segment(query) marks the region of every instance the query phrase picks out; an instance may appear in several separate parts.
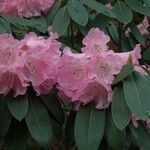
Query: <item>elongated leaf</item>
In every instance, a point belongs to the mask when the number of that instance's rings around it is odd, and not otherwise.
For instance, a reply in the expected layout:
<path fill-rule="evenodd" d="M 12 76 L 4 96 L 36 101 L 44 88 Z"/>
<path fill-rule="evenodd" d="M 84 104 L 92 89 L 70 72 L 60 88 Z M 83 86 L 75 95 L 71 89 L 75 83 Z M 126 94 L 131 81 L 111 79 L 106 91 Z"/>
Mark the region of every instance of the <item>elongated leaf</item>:
<path fill-rule="evenodd" d="M 122 79 L 124 79 L 130 75 L 133 71 L 134 70 L 134 66 L 131 64 L 128 64 L 124 65 L 121 71 L 114 81 L 113 80 L 113 84 L 116 84 L 122 81 L 124 80 Z"/>
<path fill-rule="evenodd" d="M 51 25 L 54 18 L 60 7 L 61 6 L 62 0 L 57 0 L 49 11 L 46 16 L 46 19 L 48 26 Z"/>
<path fill-rule="evenodd" d="M 146 60 L 150 61 L 150 47 L 146 49 L 143 56 L 145 60 Z"/>
<path fill-rule="evenodd" d="M 119 40 L 119 35 L 117 26 L 113 24 L 110 24 L 108 27 L 109 33 L 110 33 L 112 38 L 115 42 L 116 43 L 118 44 L 120 39 Z"/>
<path fill-rule="evenodd" d="M 0 18 L 0 34 L 5 33 L 11 33 L 12 32 L 10 26 L 9 25 L 4 19 Z"/>
<path fill-rule="evenodd" d="M 144 2 L 146 5 L 147 6 L 150 8 L 150 1 L 148 0 L 144 0 Z"/>
<path fill-rule="evenodd" d="M 121 37 L 121 44 L 123 53 L 124 52 L 128 52 L 132 49 L 129 42 L 128 38 L 124 36 Z"/>
<path fill-rule="evenodd" d="M 102 4 L 98 2 L 91 0 L 82 0 L 83 4 L 84 4 L 89 7 L 93 9 L 93 10 L 97 10 L 96 11 L 105 15 L 112 18 L 115 18 L 115 14 L 110 10 L 108 9 Z"/>
<path fill-rule="evenodd" d="M 132 49 L 134 49 L 137 43 L 137 41 L 132 33 L 130 31 L 129 35 L 128 40 L 129 38 L 130 47 L 131 45 Z"/>
<path fill-rule="evenodd" d="M 115 150 L 120 150 L 124 148 L 129 144 L 128 138 L 125 130 L 121 131 L 118 129 L 117 128 L 113 122 L 113 121 L 112 117 L 110 113 L 108 113 L 106 119 L 107 117 L 106 128 L 105 137 L 107 142 L 111 147 L 112 148 Z"/>
<path fill-rule="evenodd" d="M 98 147 L 102 139 L 104 133 L 105 125 L 105 113 L 104 111 L 100 111 L 96 109 L 95 108 L 94 104 L 90 104 L 86 106 L 82 106 L 77 113 L 75 124 L 75 139 L 79 150 L 89 150 L 94 149 L 92 150 L 97 150 Z"/>
<path fill-rule="evenodd" d="M 3 14 L 3 18 L 14 25 L 20 27 L 20 26 L 27 27 L 32 27 L 38 30 L 43 33 L 45 33 L 47 30 L 47 23 L 44 17 L 43 16 L 34 18 L 27 19 L 13 16 L 4 16 Z"/>
<path fill-rule="evenodd" d="M 126 78 L 123 83 L 124 89 L 125 100 L 132 113 L 136 114 L 138 116 L 142 119 L 145 120 L 150 114 L 150 99 L 149 101 L 150 95 L 150 90 L 149 92 L 150 86 L 145 77 L 141 75 L 137 72 L 133 72 L 133 74 Z"/>
<path fill-rule="evenodd" d="M 129 24 L 129 26 L 131 30 L 132 33 L 139 43 L 143 44 L 145 40 L 141 33 L 138 29 L 137 27 L 134 23 L 130 23 L 132 24 Z"/>
<path fill-rule="evenodd" d="M 57 13 L 53 21 L 52 26 L 54 31 L 58 33 L 60 34 L 58 35 L 63 35 L 67 30 L 70 20 L 70 17 L 67 10 L 66 6 L 62 8 L 57 12 Z"/>
<path fill-rule="evenodd" d="M 149 143 L 150 139 L 150 136 L 148 132 L 144 126 L 143 124 L 142 126 L 141 122 L 138 127 L 139 128 L 135 128 L 131 126 L 130 128 L 132 135 L 133 135 L 136 142 L 139 146 L 141 148 L 144 150 L 149 150 L 150 148 L 150 141 Z"/>
<path fill-rule="evenodd" d="M 6 96 L 5 99 L 7 103 L 7 105 L 9 109 L 9 110 L 14 117 L 15 118 L 20 121 L 24 118 L 27 112 L 28 106 L 28 100 L 27 95 L 21 96 L 19 96 L 15 98 L 13 95 L 10 94 Z"/>
<path fill-rule="evenodd" d="M 12 120 L 12 116 L 9 111 L 7 107 L 6 102 L 4 99 L 4 96 L 0 95 L 0 138 L 5 136 L 8 131 Z"/>
<path fill-rule="evenodd" d="M 7 150 L 25 150 L 27 146 L 27 129 L 25 124 L 23 123 L 25 122 L 20 122 L 22 123 L 13 120 L 12 123 L 12 124 L 7 134 L 4 139 L 6 144 Z"/>
<path fill-rule="evenodd" d="M 125 1 L 129 7 L 133 9 L 135 11 L 139 13 L 143 14 L 147 16 L 150 16 L 150 9 L 147 7 L 143 5 L 142 6 L 142 2 L 141 4 L 139 0 L 125 0 Z"/>
<path fill-rule="evenodd" d="M 74 128 L 76 115 L 76 111 L 71 111 L 67 119 L 65 130 L 65 137 L 66 145 L 66 149 L 70 149 L 71 148 L 73 143 L 75 143 Z"/>
<path fill-rule="evenodd" d="M 85 8 L 79 0 L 69 0 L 67 4 L 67 7 L 69 14 L 74 21 L 80 25 L 85 26 L 87 24 L 88 20 L 88 13 Z"/>
<path fill-rule="evenodd" d="M 114 12 L 117 19 L 121 22 L 125 24 L 127 24 L 131 22 L 133 18 L 132 12 L 130 8 L 122 1 L 117 1 L 114 6 L 113 11 Z"/>
<path fill-rule="evenodd" d="M 47 107 L 48 109 L 58 122 L 62 124 L 64 123 L 64 114 L 62 106 L 58 99 L 58 98 L 55 92 L 51 91 L 52 92 L 46 95 L 43 95 L 41 96 L 43 101 Z"/>
<path fill-rule="evenodd" d="M 113 120 L 115 124 L 118 129 L 123 130 L 128 124 L 130 120 L 130 115 L 131 117 L 129 109 L 126 104 L 124 97 L 123 88 L 122 86 L 116 86 L 114 90 L 114 92 L 112 102 L 111 108 L 112 116 Z"/>
<path fill-rule="evenodd" d="M 30 97 L 29 101 L 29 105 L 28 110 L 26 117 L 25 117 L 28 128 L 33 138 L 40 144 L 44 147 L 46 147 L 50 144 L 52 136 L 52 133 L 51 120 L 47 110 L 43 104 L 40 100 L 40 97 Z"/>

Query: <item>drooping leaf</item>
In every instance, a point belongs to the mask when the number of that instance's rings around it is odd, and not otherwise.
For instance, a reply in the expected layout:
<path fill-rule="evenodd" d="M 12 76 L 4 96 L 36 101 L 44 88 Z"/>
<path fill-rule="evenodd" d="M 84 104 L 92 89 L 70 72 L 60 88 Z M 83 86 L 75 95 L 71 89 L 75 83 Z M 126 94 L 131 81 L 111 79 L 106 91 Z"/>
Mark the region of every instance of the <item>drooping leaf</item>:
<path fill-rule="evenodd" d="M 125 24 L 127 24 L 131 22 L 133 18 L 132 12 L 130 8 L 122 1 L 117 1 L 114 6 L 113 11 L 114 12 L 117 19 L 121 22 Z"/>
<path fill-rule="evenodd" d="M 118 44 L 120 39 L 118 38 L 120 38 L 119 35 L 118 29 L 116 25 L 112 24 L 111 23 L 108 27 L 109 33 L 110 33 L 112 38 L 115 42 L 116 43 Z"/>
<path fill-rule="evenodd" d="M 43 101 L 47 107 L 48 109 L 58 122 L 62 124 L 64 123 L 64 114 L 62 106 L 55 92 L 51 91 L 50 93 L 46 95 L 42 95 L 41 97 Z"/>
<path fill-rule="evenodd" d="M 43 33 L 45 33 L 47 30 L 47 23 L 44 17 L 43 16 L 34 18 L 27 19 L 13 16 L 3 16 L 5 15 L 1 16 L 8 22 L 18 27 L 22 26 L 23 27 L 30 27 L 34 28 Z"/>
<path fill-rule="evenodd" d="M 137 41 L 132 33 L 130 31 L 129 36 L 130 37 L 128 37 L 131 48 L 134 49 L 137 43 Z"/>
<path fill-rule="evenodd" d="M 143 58 L 148 61 L 150 61 L 150 47 L 146 49 L 144 53 Z"/>
<path fill-rule="evenodd" d="M 116 84 L 122 81 L 124 80 L 122 79 L 124 79 L 130 75 L 133 71 L 134 70 L 134 66 L 131 64 L 128 64 L 124 65 L 121 71 L 114 81 L 113 80 L 113 84 Z"/>
<path fill-rule="evenodd" d="M 74 129 L 76 114 L 77 112 L 72 110 L 69 115 L 67 119 L 65 130 L 65 139 L 66 143 L 65 141 L 66 145 L 65 144 L 66 148 L 66 149 L 70 149 L 73 145 L 74 143 L 75 145 L 75 142 Z"/>
<path fill-rule="evenodd" d="M 142 123 L 140 123 L 138 127 L 139 128 L 136 128 L 132 126 L 130 128 L 132 134 L 135 140 L 139 147 L 143 149 L 144 150 L 149 150 L 150 148 L 150 141 L 149 143 L 150 139 L 150 135 L 148 131 L 146 129 Z"/>
<path fill-rule="evenodd" d="M 52 7 L 51 9 L 50 7 L 50 9 L 46 16 L 46 19 L 48 26 L 51 25 L 53 20 L 61 5 L 62 1 L 63 0 L 57 0 Z"/>
<path fill-rule="evenodd" d="M 121 39 L 121 43 L 122 51 L 124 52 L 128 52 L 132 49 L 129 42 L 128 38 L 124 36 L 122 36 Z"/>
<path fill-rule="evenodd" d="M 104 5 L 98 2 L 91 0 L 82 0 L 82 3 L 91 8 L 94 10 L 96 10 L 96 11 L 105 15 L 112 18 L 115 18 L 115 16 L 114 12 L 113 12 L 105 7 Z"/>
<path fill-rule="evenodd" d="M 9 25 L 4 19 L 0 18 L 0 34 L 5 33 L 12 33 L 11 29 Z"/>
<path fill-rule="evenodd" d="M 28 110 L 27 114 L 25 118 L 28 128 L 33 138 L 40 144 L 44 147 L 48 147 L 51 141 L 52 137 L 52 133 L 51 120 L 49 114 L 47 110 L 41 101 L 40 97 L 39 97 L 31 96 L 33 97 L 29 97 L 29 103 Z"/>
<path fill-rule="evenodd" d="M 53 21 L 52 26 L 54 31 L 58 33 L 60 34 L 58 35 L 63 35 L 67 30 L 70 20 L 70 17 L 67 10 L 66 6 L 62 8 L 57 12 L 57 13 Z"/>
<path fill-rule="evenodd" d="M 107 142 L 111 147 L 112 149 L 116 150 L 120 150 L 124 148 L 129 144 L 128 138 L 125 130 L 121 131 L 118 129 L 117 128 L 114 123 L 112 117 L 110 113 L 108 113 L 106 119 L 107 117 L 106 128 L 105 133 L 105 137 Z"/>
<path fill-rule="evenodd" d="M 131 116 L 129 109 L 126 104 L 124 97 L 123 88 L 122 86 L 116 86 L 114 90 L 114 92 L 112 102 L 111 108 L 112 116 L 114 123 L 118 129 L 123 130 L 128 124 L 130 120 L 130 116 Z"/>
<path fill-rule="evenodd" d="M 0 95 L 0 137 L 4 137 L 7 133 L 8 131 L 12 120 L 12 116 L 7 107 L 6 101 L 4 100 L 4 96 L 2 95 Z"/>
<path fill-rule="evenodd" d="M 88 13 L 86 9 L 83 5 L 79 0 L 69 0 L 67 4 L 67 7 L 69 14 L 74 21 L 80 25 L 85 26 L 87 24 L 88 20 Z"/>
<path fill-rule="evenodd" d="M 23 123 L 25 122 L 20 122 L 22 123 L 15 121 L 13 121 L 11 126 L 7 134 L 4 139 L 6 144 L 7 150 L 25 150 L 27 146 L 27 129 L 25 124 Z"/>
<path fill-rule="evenodd" d="M 89 150 L 94 149 L 92 150 L 97 150 L 97 149 L 100 144 L 104 133 L 105 125 L 105 113 L 104 111 L 100 111 L 95 108 L 94 104 L 90 104 L 86 106 L 82 106 L 77 113 L 77 114 L 75 122 L 75 137 L 76 143 L 78 147 L 79 150 L 83 150 L 84 149 Z"/>
<path fill-rule="evenodd" d="M 145 41 L 145 40 L 141 33 L 135 24 L 133 22 L 129 24 L 129 28 L 130 27 L 132 33 L 139 43 L 143 44 Z"/>
<path fill-rule="evenodd" d="M 19 96 L 15 98 L 12 94 L 10 94 L 5 97 L 5 98 L 7 105 L 9 109 L 9 110 L 14 117 L 15 118 L 20 121 L 24 118 L 27 112 L 28 106 L 28 98 L 26 94 L 23 96 Z"/>
<path fill-rule="evenodd" d="M 150 91 L 149 93 L 150 86 L 145 77 L 141 75 L 141 74 L 137 72 L 133 72 L 133 74 L 129 76 L 125 79 L 124 79 L 123 83 L 124 89 L 125 100 L 132 113 L 136 114 L 139 117 L 144 120 L 150 115 L 150 99 L 149 101 L 150 95 Z"/>
<path fill-rule="evenodd" d="M 150 8 L 150 1 L 148 0 L 144 0 L 144 2 L 146 5 L 147 6 Z"/>
<path fill-rule="evenodd" d="M 143 14 L 147 16 L 150 16 L 150 9 L 148 7 L 143 5 L 139 0 L 125 0 L 125 1 L 129 7 L 133 9 L 135 11 L 139 13 Z"/>

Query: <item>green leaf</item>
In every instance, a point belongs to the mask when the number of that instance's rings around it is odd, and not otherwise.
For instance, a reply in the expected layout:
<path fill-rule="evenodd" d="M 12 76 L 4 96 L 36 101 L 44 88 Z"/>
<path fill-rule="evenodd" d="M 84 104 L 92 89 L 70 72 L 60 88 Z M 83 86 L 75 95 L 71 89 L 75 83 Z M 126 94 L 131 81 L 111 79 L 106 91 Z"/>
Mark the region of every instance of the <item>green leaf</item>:
<path fill-rule="evenodd" d="M 4 96 L 2 95 L 0 95 L 0 137 L 4 137 L 7 133 L 9 129 L 12 119 L 12 116 L 9 111 L 7 107 L 6 102 L 4 99 Z"/>
<path fill-rule="evenodd" d="M 80 25 L 85 26 L 87 24 L 88 20 L 88 13 L 85 8 L 79 0 L 69 0 L 67 4 L 67 7 L 69 14 L 74 21 Z"/>
<path fill-rule="evenodd" d="M 141 149 L 145 150 L 149 150 L 150 148 L 150 141 L 149 143 L 150 139 L 150 134 L 149 133 L 144 126 L 143 124 L 142 126 L 141 122 L 138 127 L 139 128 L 135 128 L 131 126 L 130 128 L 132 135 L 133 135 L 136 142 L 139 146 Z"/>
<path fill-rule="evenodd" d="M 150 8 L 150 1 L 148 0 L 144 0 L 144 2 L 146 5 L 147 6 Z"/>
<path fill-rule="evenodd" d="M 9 25 L 4 19 L 0 18 L 0 34 L 5 33 L 12 33 L 11 29 Z"/>
<path fill-rule="evenodd" d="M 130 23 L 129 26 L 131 30 L 132 33 L 139 43 L 143 44 L 145 41 L 145 40 L 141 33 L 137 27 L 134 23 Z"/>
<path fill-rule="evenodd" d="M 9 110 L 14 117 L 15 118 L 20 121 L 24 118 L 27 112 L 28 106 L 28 99 L 27 95 L 21 96 L 16 97 L 16 98 L 11 94 L 10 94 L 5 97 L 5 98 L 7 105 L 9 109 Z"/>
<path fill-rule="evenodd" d="M 50 93 L 46 95 L 42 95 L 41 97 L 43 101 L 47 107 L 48 109 L 58 122 L 62 124 L 64 123 L 64 114 L 62 106 L 55 92 L 51 91 Z"/>
<path fill-rule="evenodd" d="M 47 23 L 44 17 L 43 16 L 34 18 L 27 19 L 13 16 L 3 16 L 5 15 L 1 16 L 8 22 L 18 27 L 22 26 L 23 27 L 32 27 L 43 33 L 45 33 L 47 30 Z"/>
<path fill-rule="evenodd" d="M 139 73 L 137 72 L 133 72 L 133 74 L 126 78 L 123 83 L 124 90 L 125 100 L 132 113 L 136 114 L 139 117 L 144 120 L 149 116 L 150 116 L 150 99 L 149 101 L 150 95 L 150 90 L 149 92 L 150 87 L 149 83 L 148 83 L 146 78 Z"/>
<path fill-rule="evenodd" d="M 53 21 L 52 26 L 54 31 L 58 33 L 60 34 L 58 35 L 62 35 L 66 32 L 69 25 L 70 19 L 70 17 L 67 10 L 66 6 L 62 8 L 57 12 L 57 13 Z"/>
<path fill-rule="evenodd" d="M 104 133 L 105 125 L 105 113 L 104 111 L 100 111 L 95 108 L 94 104 L 90 104 L 86 106 L 81 106 L 77 114 L 75 122 L 75 139 L 79 150 L 89 150 L 94 149 L 92 150 L 97 150 L 97 149 L 100 144 Z"/>
<path fill-rule="evenodd" d="M 36 97 L 34 96 L 32 97 L 28 96 L 30 97 L 29 102 L 28 110 L 27 114 L 25 118 L 28 128 L 33 138 L 40 144 L 44 147 L 48 147 L 51 141 L 52 137 L 52 133 L 51 120 L 49 114 L 47 110 L 41 101 L 40 97 Z"/>
<path fill-rule="evenodd" d="M 150 16 L 150 9 L 142 4 L 139 0 L 125 0 L 125 1 L 129 7 L 133 9 L 135 11 L 144 15 L 149 16 Z"/>
<path fill-rule="evenodd" d="M 112 18 L 115 18 L 115 16 L 114 12 L 113 12 L 105 7 L 104 5 L 98 2 L 91 0 L 82 0 L 82 3 L 91 8 L 94 10 L 96 10 L 96 11 L 105 15 Z"/>
<path fill-rule="evenodd" d="M 114 90 L 114 92 L 112 102 L 111 108 L 112 116 L 113 120 L 115 124 L 118 129 L 123 130 L 128 124 L 130 120 L 130 115 L 131 117 L 129 109 L 126 104 L 124 97 L 123 89 L 122 86 L 116 86 Z"/>
<path fill-rule="evenodd" d="M 54 18 L 60 7 L 61 6 L 62 0 L 57 0 L 49 11 L 46 16 L 46 19 L 48 26 L 51 25 Z"/>
<path fill-rule="evenodd" d="M 76 114 L 77 112 L 72 110 L 69 115 L 66 122 L 65 131 L 65 141 L 67 141 L 66 148 L 66 149 L 70 149 L 72 147 L 72 143 L 75 143 L 74 129 Z"/>
<path fill-rule="evenodd" d="M 111 36 L 115 43 L 119 44 L 120 39 L 118 29 L 116 25 L 112 23 L 108 26 L 109 34 L 110 32 Z"/>
<path fill-rule="evenodd" d="M 123 52 L 128 52 L 132 49 L 129 42 L 128 38 L 124 36 L 122 36 L 121 39 L 121 47 Z"/>
<path fill-rule="evenodd" d="M 143 56 L 144 60 L 150 61 L 150 47 L 146 49 Z"/>
<path fill-rule="evenodd" d="M 112 117 L 110 113 L 108 113 L 106 119 L 107 117 L 106 128 L 105 137 L 108 144 L 115 150 L 121 150 L 129 143 L 126 132 L 125 130 L 121 131 L 118 129 L 117 128 L 113 122 L 113 121 Z"/>
<path fill-rule="evenodd" d="M 9 131 L 5 137 L 4 140 L 6 144 L 7 150 L 25 150 L 27 146 L 27 129 L 25 124 L 23 123 L 25 122 L 21 122 L 21 123 L 14 120 L 12 123 L 11 127 L 10 127 Z"/>
<path fill-rule="evenodd" d="M 113 80 L 113 84 L 116 84 L 122 81 L 124 80 L 122 79 L 124 79 L 130 75 L 134 70 L 134 66 L 131 64 L 127 64 L 125 65 L 124 65 L 121 71 L 114 81 Z"/>
<path fill-rule="evenodd" d="M 137 44 L 137 41 L 134 36 L 130 31 L 129 33 L 129 37 L 128 37 L 131 48 L 134 49 Z"/>
<path fill-rule="evenodd" d="M 117 1 L 114 6 L 113 11 L 115 14 L 117 19 L 121 22 L 125 24 L 127 24 L 131 22 L 133 18 L 133 15 L 131 9 L 122 1 Z"/>

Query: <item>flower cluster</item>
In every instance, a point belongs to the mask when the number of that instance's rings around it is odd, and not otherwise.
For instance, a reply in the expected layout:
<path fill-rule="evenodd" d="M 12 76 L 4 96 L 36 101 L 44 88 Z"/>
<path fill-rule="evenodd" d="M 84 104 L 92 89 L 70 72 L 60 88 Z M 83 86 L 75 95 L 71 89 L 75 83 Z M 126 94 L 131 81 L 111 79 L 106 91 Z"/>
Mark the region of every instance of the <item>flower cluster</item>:
<path fill-rule="evenodd" d="M 11 91 L 13 91 L 15 96 L 25 94 L 28 86 L 32 84 L 33 87 L 39 96 L 40 93 L 44 94 L 48 93 L 51 88 L 52 88 L 56 81 L 55 77 L 56 77 L 58 62 L 61 55 L 61 53 L 59 50 L 61 45 L 60 44 L 57 40 L 58 36 L 55 34 L 51 33 L 51 36 L 47 39 L 42 38 L 44 37 L 37 37 L 37 35 L 33 33 L 28 33 L 23 40 L 19 41 L 13 38 L 12 35 L 8 34 L 4 34 L 0 35 L 0 39 L 1 43 L 0 48 L 0 94 L 2 94 L 6 95 Z"/>
<path fill-rule="evenodd" d="M 64 49 L 63 55 L 60 59 L 59 66 L 58 80 L 59 88 L 59 95 L 64 99 L 70 100 L 74 102 L 77 109 L 81 103 L 86 104 L 92 101 L 96 102 L 96 107 L 99 109 L 104 109 L 109 106 L 112 99 L 112 91 L 111 86 L 113 81 L 115 77 L 122 69 L 123 65 L 127 64 L 129 56 L 132 55 L 132 60 L 136 70 L 141 71 L 138 66 L 138 60 L 141 56 L 140 54 L 141 50 L 140 45 L 137 45 L 133 51 L 125 53 L 114 53 L 114 51 L 110 50 L 108 46 L 108 43 L 110 40 L 109 36 L 104 33 L 97 28 L 92 28 L 89 32 L 84 38 L 82 44 L 83 42 L 84 47 L 80 50 L 84 53 L 78 54 L 73 54 L 69 48 Z"/>
<path fill-rule="evenodd" d="M 81 49 L 82 53 L 75 53 L 71 52 L 70 48 L 65 48 L 62 56 L 60 50 L 61 44 L 57 41 L 58 35 L 55 33 L 50 32 L 50 36 L 47 40 L 42 37 L 38 37 L 35 33 L 30 33 L 25 36 L 25 38 L 20 41 L 13 38 L 13 36 L 9 34 L 4 34 L 0 35 L 0 40 L 2 44 L 0 46 L 0 94 L 7 95 L 11 91 L 13 91 L 15 96 L 25 94 L 28 86 L 32 85 L 37 94 L 38 95 L 43 94 L 47 94 L 53 87 L 57 83 L 59 91 L 59 96 L 64 100 L 71 100 L 75 104 L 77 109 L 81 104 L 86 104 L 93 101 L 95 102 L 98 109 L 104 109 L 108 107 L 112 99 L 112 91 L 111 87 L 116 75 L 120 72 L 124 64 L 127 64 L 129 56 L 132 55 L 132 61 L 137 71 L 144 72 L 138 66 L 139 63 L 138 60 L 141 56 L 140 54 L 141 50 L 140 45 L 137 45 L 133 51 L 124 53 L 116 53 L 112 50 L 110 50 L 107 44 L 110 40 L 109 36 L 102 31 L 97 28 L 92 28 L 87 35 L 84 37 L 83 42 L 84 47 Z"/>
<path fill-rule="evenodd" d="M 0 3 L 0 13 L 5 14 L 3 15 L 17 16 L 26 17 L 28 18 L 33 16 L 37 16 L 41 15 L 42 11 L 44 13 L 46 13 L 53 4 L 56 1 L 54 0 L 11 0 L 11 3 L 10 0 L 1 0 Z"/>

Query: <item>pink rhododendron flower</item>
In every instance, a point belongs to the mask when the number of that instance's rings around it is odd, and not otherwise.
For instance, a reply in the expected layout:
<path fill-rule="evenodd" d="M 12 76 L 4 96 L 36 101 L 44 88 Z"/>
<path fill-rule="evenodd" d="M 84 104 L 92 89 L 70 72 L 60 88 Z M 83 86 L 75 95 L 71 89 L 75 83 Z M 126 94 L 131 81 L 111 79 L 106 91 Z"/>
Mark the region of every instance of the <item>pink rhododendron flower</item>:
<path fill-rule="evenodd" d="M 97 81 L 91 80 L 90 82 L 90 80 L 86 82 L 85 83 L 74 95 L 73 94 L 72 101 L 75 101 L 83 103 L 84 105 L 90 102 L 94 101 L 96 104 L 96 108 L 100 109 L 104 109 L 108 107 L 112 99 L 112 95 L 111 86 L 107 85 L 104 81 Z"/>
<path fill-rule="evenodd" d="M 140 31 L 142 35 L 149 35 L 148 27 L 150 26 L 148 21 L 147 17 L 145 17 L 142 23 L 137 26 Z"/>
<path fill-rule="evenodd" d="M 19 41 L 13 38 L 12 35 L 8 34 L 2 34 L 1 36 L 0 34 L 0 39 L 1 43 L 0 48 L 0 94 L 4 94 L 4 95 L 8 94 L 12 89 L 15 95 L 16 96 L 25 94 L 26 90 L 28 84 L 27 84 L 25 76 L 23 74 L 22 65 L 22 61 L 20 57 L 19 56 L 19 51 L 18 49 L 19 45 Z"/>
<path fill-rule="evenodd" d="M 95 77 L 99 80 L 103 80 L 107 83 L 110 83 L 111 84 L 114 79 L 114 75 L 118 74 L 121 71 L 122 67 L 121 58 L 112 51 L 107 51 L 109 52 L 101 52 L 101 54 L 91 57 L 91 58 L 88 64 L 89 71 L 88 74 L 90 77 Z"/>
<path fill-rule="evenodd" d="M 113 10 L 113 7 L 111 3 L 109 3 L 105 5 L 105 7 L 111 10 L 112 8 Z"/>
<path fill-rule="evenodd" d="M 10 0 L 12 1 L 8 0 L 1 0 L 0 3 L 0 13 L 5 14 L 3 15 L 17 16 L 26 17 L 28 18 L 34 16 L 40 16 L 42 12 L 45 13 L 46 13 L 53 4 L 56 1 L 54 0 Z"/>
<path fill-rule="evenodd" d="M 138 46 L 137 44 L 133 51 L 120 53 L 116 53 L 116 55 L 120 56 L 123 62 L 123 64 L 127 64 L 130 54 L 131 54 L 133 63 L 133 64 L 137 65 L 135 64 L 139 64 L 138 58 L 139 60 L 141 57 L 141 48 L 139 43 Z"/>
<path fill-rule="evenodd" d="M 132 114 L 131 117 L 132 124 L 135 125 L 133 126 L 137 128 L 138 126 L 138 121 L 140 120 L 139 117 L 134 114 Z"/>
<path fill-rule="evenodd" d="M 141 48 L 139 43 L 138 45 L 136 45 L 133 51 L 120 53 L 116 53 L 116 55 L 120 56 L 122 60 L 122 65 L 124 65 L 128 63 L 128 60 L 131 54 L 132 57 L 132 62 L 134 65 L 134 69 L 142 74 L 146 74 L 144 70 L 140 67 L 139 66 L 139 60 L 141 57 Z"/>
<path fill-rule="evenodd" d="M 110 40 L 110 37 L 104 33 L 105 32 L 99 30 L 99 28 L 93 28 L 88 32 L 87 36 L 85 36 L 82 42 L 85 47 L 82 48 L 81 51 L 86 53 L 89 54 L 93 54 L 100 53 L 100 52 L 108 50 L 108 48 L 107 44 Z"/>
<path fill-rule="evenodd" d="M 24 62 L 24 66 L 23 67 L 24 71 L 24 75 L 25 75 L 29 82 L 31 82 L 38 95 L 42 93 L 43 94 L 48 93 L 48 92 L 56 82 L 55 78 L 56 76 L 57 69 L 57 65 L 59 61 L 61 54 L 61 53 L 59 50 L 59 49 L 61 45 L 60 44 L 56 39 L 58 38 L 56 34 L 51 35 L 48 39 L 44 39 L 43 37 L 37 37 L 35 34 L 31 33 L 27 35 L 26 36 L 21 42 L 20 47 L 20 53 L 21 57 Z"/>
<path fill-rule="evenodd" d="M 73 54 L 69 48 L 65 48 L 63 52 L 63 56 L 60 59 L 59 71 L 58 80 L 59 85 L 66 88 L 72 88 L 72 89 L 77 87 L 82 84 L 87 77 L 87 63 L 89 60 L 90 59 L 83 54 Z"/>

